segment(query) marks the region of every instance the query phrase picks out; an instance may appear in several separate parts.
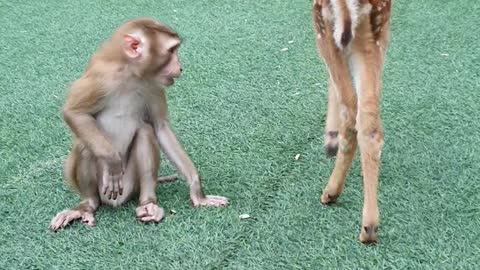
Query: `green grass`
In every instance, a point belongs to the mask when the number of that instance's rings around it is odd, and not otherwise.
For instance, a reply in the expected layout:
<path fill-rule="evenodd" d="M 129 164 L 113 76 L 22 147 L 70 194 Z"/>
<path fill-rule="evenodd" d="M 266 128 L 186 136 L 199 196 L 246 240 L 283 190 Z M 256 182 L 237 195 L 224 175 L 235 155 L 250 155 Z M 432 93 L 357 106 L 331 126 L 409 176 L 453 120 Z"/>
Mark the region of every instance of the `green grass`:
<path fill-rule="evenodd" d="M 480 2 L 463 0 L 396 1 L 393 10 L 392 36 L 387 55 L 382 102 L 382 116 L 386 134 L 379 194 L 381 217 L 381 242 L 374 246 L 362 246 L 357 239 L 361 221 L 362 185 L 358 155 L 350 172 L 344 192 L 336 206 L 326 207 L 319 204 L 319 196 L 333 166 L 333 161 L 326 158 L 322 150 L 325 115 L 326 71 L 316 52 L 310 14 L 311 0 L 201 1 L 108 0 L 100 1 L 0 1 L 0 250 L 0 269 L 7 269 L 282 269 L 311 269 L 332 268 L 357 269 L 479 269 L 480 265 L 480 142 L 480 67 L 479 22 Z M 59 210 L 76 205 L 78 198 L 62 182 L 62 162 L 70 146 L 70 135 L 59 114 L 67 85 L 81 74 L 90 55 L 115 27 L 127 19 L 139 16 L 152 16 L 169 24 L 186 39 L 180 53 L 185 67 L 185 74 L 168 93 L 170 113 L 175 130 L 203 175 L 205 188 L 208 193 L 228 196 L 232 203 L 227 209 L 193 209 L 188 200 L 188 190 L 184 181 L 162 185 L 157 192 L 164 209 L 178 211 L 157 225 L 141 225 L 134 219 L 135 201 L 119 209 L 103 208 L 96 215 L 97 227 L 91 230 L 78 223 L 56 235 L 47 230 L 48 222 Z M 172 173 L 171 165 L 163 161 L 161 174 Z M 238 215 L 250 213 L 251 219 L 240 221 Z M 303 156 L 298 162 L 293 158 L 298 152 Z"/>

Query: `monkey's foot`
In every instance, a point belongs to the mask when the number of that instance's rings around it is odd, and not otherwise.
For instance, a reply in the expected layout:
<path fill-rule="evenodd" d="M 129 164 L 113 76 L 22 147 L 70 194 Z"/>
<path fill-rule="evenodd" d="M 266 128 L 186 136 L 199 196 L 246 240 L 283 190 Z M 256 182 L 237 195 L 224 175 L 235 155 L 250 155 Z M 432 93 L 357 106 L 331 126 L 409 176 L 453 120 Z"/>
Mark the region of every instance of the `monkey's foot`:
<path fill-rule="evenodd" d="M 49 229 L 55 232 L 62 228 L 66 227 L 67 225 L 76 220 L 81 219 L 81 222 L 85 224 L 90 227 L 94 227 L 96 225 L 93 213 L 81 210 L 75 210 L 71 209 L 73 210 L 65 210 L 57 214 L 52 220 L 50 224 Z"/>
<path fill-rule="evenodd" d="M 146 223 L 151 222 L 159 222 L 163 219 L 164 215 L 164 210 L 161 206 L 160 208 L 156 203 L 147 203 L 136 208 L 136 215 L 139 220 Z"/>
<path fill-rule="evenodd" d="M 363 227 L 359 236 L 359 240 L 363 243 L 365 244 L 374 243 L 378 241 L 378 237 L 377 234 L 378 230 L 378 226 L 374 225 L 370 226 L 363 226 Z"/>
<path fill-rule="evenodd" d="M 325 135 L 325 144 L 324 146 L 327 157 L 335 157 L 338 151 L 339 145 L 338 135 L 338 131 L 327 131 Z"/>
<path fill-rule="evenodd" d="M 205 198 L 201 199 L 196 201 L 192 200 L 194 207 L 208 206 L 213 207 L 223 207 L 228 205 L 229 204 L 229 200 L 227 198 L 220 196 L 207 195 Z"/>

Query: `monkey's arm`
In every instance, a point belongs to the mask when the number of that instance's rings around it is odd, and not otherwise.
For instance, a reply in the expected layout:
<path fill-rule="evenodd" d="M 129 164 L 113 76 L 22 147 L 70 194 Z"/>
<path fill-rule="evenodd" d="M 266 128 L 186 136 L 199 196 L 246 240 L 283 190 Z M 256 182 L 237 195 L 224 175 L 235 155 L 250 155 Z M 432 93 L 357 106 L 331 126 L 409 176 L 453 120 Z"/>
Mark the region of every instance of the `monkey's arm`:
<path fill-rule="evenodd" d="M 195 166 L 179 142 L 171 128 L 168 120 L 165 96 L 163 91 L 153 98 L 150 107 L 150 112 L 154 127 L 156 136 L 161 148 L 165 153 L 167 157 L 184 177 L 190 186 L 190 196 L 194 205 L 200 205 L 205 198 L 205 196 L 201 187 L 200 177 Z"/>
<path fill-rule="evenodd" d="M 104 105 L 103 100 L 106 94 L 88 79 L 81 79 L 74 83 L 72 87 L 63 110 L 64 119 L 74 134 L 93 154 L 97 159 L 102 170 L 102 193 L 107 195 L 116 199 L 118 193 L 121 195 L 123 191 L 122 177 L 123 173 L 122 162 L 120 154 L 98 127 L 95 119 L 94 114 L 102 110 Z"/>
<path fill-rule="evenodd" d="M 73 84 L 71 88 L 65 104 L 63 108 L 63 113 L 64 119 L 76 137 L 85 144 L 88 149 L 98 158 L 106 160 L 113 159 L 120 159 L 119 153 L 115 150 L 113 146 L 107 138 L 100 130 L 93 115 L 101 110 L 103 106 L 102 99 L 105 95 L 101 90 L 97 89 L 93 83 L 91 83 L 85 79 L 81 79 Z"/>
<path fill-rule="evenodd" d="M 190 159 L 185 151 L 177 139 L 168 122 L 166 121 L 158 125 L 155 129 L 157 138 L 159 142 L 161 147 L 167 156 L 177 168 L 184 177 L 188 179 L 191 179 L 197 176 L 197 171 L 193 163 Z"/>
<path fill-rule="evenodd" d="M 202 190 L 201 186 L 200 177 L 193 163 L 177 139 L 168 122 L 169 121 L 165 121 L 159 124 L 155 129 L 158 140 L 161 147 L 169 159 L 186 179 L 190 186 L 190 196 L 193 203 L 195 205 L 201 204 L 203 199 L 205 199 L 205 196 Z"/>

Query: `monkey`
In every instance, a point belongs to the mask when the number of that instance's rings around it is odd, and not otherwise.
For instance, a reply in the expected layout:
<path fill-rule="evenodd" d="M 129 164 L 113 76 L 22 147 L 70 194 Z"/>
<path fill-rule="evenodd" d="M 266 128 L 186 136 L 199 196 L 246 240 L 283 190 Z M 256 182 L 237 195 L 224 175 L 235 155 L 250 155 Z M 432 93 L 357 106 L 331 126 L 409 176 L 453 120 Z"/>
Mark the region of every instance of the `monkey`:
<path fill-rule="evenodd" d="M 138 196 L 138 205 L 135 216 L 143 223 L 160 222 L 166 213 L 159 205 L 155 191 L 158 182 L 174 181 L 176 176 L 156 178 L 160 162 L 160 152 L 162 151 L 188 183 L 191 203 L 196 207 L 206 206 L 219 207 L 227 206 L 230 200 L 221 196 L 205 195 L 202 189 L 201 178 L 195 166 L 178 140 L 170 125 L 166 100 L 165 89 L 173 84 L 180 76 L 183 70 L 178 54 L 182 39 L 170 26 L 151 18 L 139 17 L 125 22 L 119 26 L 91 57 L 82 76 L 71 84 L 63 107 L 63 119 L 73 134 L 73 146 L 64 163 L 64 179 L 80 196 L 81 202 L 74 208 L 61 211 L 51 221 L 49 228 L 55 232 L 77 220 L 91 227 L 95 226 L 94 213 L 101 204 L 117 207 Z"/>

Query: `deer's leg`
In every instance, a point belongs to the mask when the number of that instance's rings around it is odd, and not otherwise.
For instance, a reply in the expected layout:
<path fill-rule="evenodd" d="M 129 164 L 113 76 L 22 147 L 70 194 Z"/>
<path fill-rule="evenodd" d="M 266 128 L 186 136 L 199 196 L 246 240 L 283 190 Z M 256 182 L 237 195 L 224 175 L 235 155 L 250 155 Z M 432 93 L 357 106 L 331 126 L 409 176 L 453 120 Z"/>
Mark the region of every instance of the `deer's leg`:
<path fill-rule="evenodd" d="M 356 106 L 356 98 L 350 77 L 347 61 L 343 52 L 337 48 L 334 42 L 332 25 L 324 23 L 319 16 L 321 12 L 318 5 L 314 5 L 313 13 L 317 36 L 316 41 L 318 50 L 326 65 L 330 75 L 330 95 L 335 95 L 328 100 L 331 101 L 336 100 L 338 108 L 330 108 L 329 113 L 336 114 L 338 121 L 338 151 L 335 166 L 321 197 L 322 204 L 334 203 L 342 191 L 346 177 L 356 150 L 357 142 L 355 126 Z M 327 129 L 333 126 L 333 120 L 335 116 L 331 115 L 327 123 Z"/>
<path fill-rule="evenodd" d="M 356 123 L 358 132 L 357 138 L 361 155 L 361 160 L 364 188 L 364 200 L 362 224 L 359 240 L 365 243 L 377 241 L 377 234 L 379 223 L 379 214 L 377 194 L 381 152 L 384 142 L 384 137 L 382 125 L 380 117 L 380 104 L 382 81 L 383 59 L 386 43 L 386 39 L 375 40 L 374 36 L 369 31 L 369 24 L 360 25 L 360 30 L 363 30 L 363 36 L 356 41 L 353 48 L 352 59 L 352 71 L 358 95 L 358 110 Z"/>
<path fill-rule="evenodd" d="M 336 156 L 338 150 L 339 142 L 338 143 L 339 124 L 340 120 L 339 119 L 340 115 L 339 110 L 339 104 L 337 99 L 337 95 L 336 91 L 335 86 L 332 80 L 329 80 L 328 93 L 328 105 L 326 125 L 325 132 L 325 141 L 324 145 L 325 151 L 328 157 Z"/>

